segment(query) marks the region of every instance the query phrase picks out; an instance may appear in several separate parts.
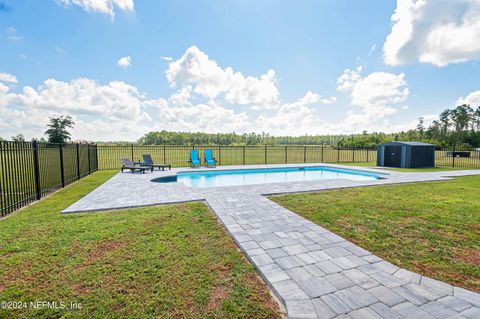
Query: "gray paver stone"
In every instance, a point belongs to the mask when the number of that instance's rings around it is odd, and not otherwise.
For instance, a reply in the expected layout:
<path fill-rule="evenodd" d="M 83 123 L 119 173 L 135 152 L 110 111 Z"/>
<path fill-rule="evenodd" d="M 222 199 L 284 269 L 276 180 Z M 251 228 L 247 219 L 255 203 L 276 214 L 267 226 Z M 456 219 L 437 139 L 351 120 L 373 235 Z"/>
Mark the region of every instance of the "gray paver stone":
<path fill-rule="evenodd" d="M 290 300 L 286 302 L 287 311 L 289 319 L 318 319 L 317 314 L 315 309 L 311 300 Z"/>
<path fill-rule="evenodd" d="M 406 301 L 406 299 L 393 291 L 393 290 L 387 288 L 383 286 L 378 286 L 367 291 L 370 293 L 378 299 L 383 303 L 390 307 Z"/>
<path fill-rule="evenodd" d="M 316 298 L 329 293 L 336 291 L 336 288 L 329 283 L 329 282 L 322 278 L 316 277 L 318 278 L 314 278 L 307 280 L 299 282 L 298 284 L 305 292 L 308 296 L 312 298 Z"/>

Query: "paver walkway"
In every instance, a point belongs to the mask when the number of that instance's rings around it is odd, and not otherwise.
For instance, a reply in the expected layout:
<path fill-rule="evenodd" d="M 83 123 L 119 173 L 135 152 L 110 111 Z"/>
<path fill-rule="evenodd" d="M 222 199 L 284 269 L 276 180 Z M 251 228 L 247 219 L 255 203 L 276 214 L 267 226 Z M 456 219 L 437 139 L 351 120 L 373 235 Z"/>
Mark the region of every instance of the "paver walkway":
<path fill-rule="evenodd" d="M 276 204 L 262 195 L 267 194 L 406 182 L 440 180 L 449 177 L 476 174 L 480 171 L 458 171 L 427 173 L 390 173 L 386 179 L 374 181 L 357 181 L 339 180 L 270 184 L 203 189 L 193 189 L 177 184 L 158 184 L 149 182 L 153 177 L 176 173 L 176 171 L 149 175 L 119 174 L 76 203 L 68 208 L 64 212 L 87 211 L 195 200 L 205 200 L 270 287 L 286 307 L 289 318 L 480 318 L 480 295 L 397 267 L 325 229 Z"/>

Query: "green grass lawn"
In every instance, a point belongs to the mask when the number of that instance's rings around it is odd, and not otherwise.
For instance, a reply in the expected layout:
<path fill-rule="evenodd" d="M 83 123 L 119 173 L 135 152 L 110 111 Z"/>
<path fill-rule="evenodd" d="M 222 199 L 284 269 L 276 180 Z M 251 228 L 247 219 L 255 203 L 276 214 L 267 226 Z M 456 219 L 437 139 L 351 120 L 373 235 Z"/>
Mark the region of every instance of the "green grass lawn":
<path fill-rule="evenodd" d="M 71 318 L 142 318 L 146 317 L 175 318 L 280 318 L 280 310 L 263 283 L 204 203 L 196 203 L 151 207 L 108 212 L 60 215 L 60 211 L 98 186 L 116 172 L 102 171 L 93 174 L 39 202 L 0 221 L 0 301 L 30 302 L 35 301 L 64 302 L 68 306 L 73 302 L 82 304 L 81 310 L 49 309 L 33 309 L 28 303 L 28 309 L 14 310 L 0 309 L 0 318 Z"/>
<path fill-rule="evenodd" d="M 471 176 L 449 181 L 346 189 L 319 192 L 310 194 L 298 194 L 270 197 L 276 202 L 285 207 L 351 241 L 377 255 L 399 266 L 439 280 L 480 292 L 480 176 Z"/>

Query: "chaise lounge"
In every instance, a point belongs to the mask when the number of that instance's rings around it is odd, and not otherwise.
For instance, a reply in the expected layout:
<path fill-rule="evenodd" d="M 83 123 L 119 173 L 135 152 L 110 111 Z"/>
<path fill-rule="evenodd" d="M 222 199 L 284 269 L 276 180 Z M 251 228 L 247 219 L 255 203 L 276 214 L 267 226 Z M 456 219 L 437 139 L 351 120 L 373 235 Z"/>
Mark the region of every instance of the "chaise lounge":
<path fill-rule="evenodd" d="M 151 172 L 153 172 L 153 167 L 141 166 L 137 166 L 128 158 L 121 158 L 123 165 L 121 169 L 122 173 L 123 173 L 125 169 L 129 170 L 133 173 L 135 173 L 137 171 L 144 173 L 148 169 L 150 169 Z"/>
<path fill-rule="evenodd" d="M 211 149 L 208 149 L 204 151 L 204 161 L 206 165 L 204 166 L 209 167 L 216 167 L 216 164 L 217 162 L 215 158 L 213 158 L 213 154 Z"/>
<path fill-rule="evenodd" d="M 143 161 L 142 165 L 144 166 L 151 167 L 153 172 L 153 169 L 157 167 L 160 171 L 160 168 L 163 172 L 167 167 L 170 171 L 172 165 L 168 164 L 155 164 L 150 154 L 143 154 L 142 157 L 143 157 Z"/>
<path fill-rule="evenodd" d="M 190 153 L 190 160 L 188 162 L 190 163 L 190 167 L 199 167 L 201 164 L 200 157 L 199 159 L 198 151 L 196 150 L 191 150 Z"/>

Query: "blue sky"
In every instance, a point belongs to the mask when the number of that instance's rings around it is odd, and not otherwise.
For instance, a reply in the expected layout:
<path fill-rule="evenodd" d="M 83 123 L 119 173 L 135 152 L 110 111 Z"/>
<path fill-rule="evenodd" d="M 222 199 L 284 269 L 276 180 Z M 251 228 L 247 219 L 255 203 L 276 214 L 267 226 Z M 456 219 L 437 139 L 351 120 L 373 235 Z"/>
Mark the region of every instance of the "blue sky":
<path fill-rule="evenodd" d="M 413 127 L 420 115 L 429 120 L 444 109 L 461 102 L 480 105 L 480 28 L 476 22 L 480 17 L 479 1 L 461 0 L 456 1 L 438 0 L 415 5 L 414 0 L 384 1 L 264 1 L 43 0 L 0 0 L 0 135 L 4 139 L 21 132 L 28 138 L 42 136 L 48 117 L 54 114 L 72 114 L 77 124 L 72 138 L 98 140 L 135 140 L 150 130 L 171 130 L 221 132 L 264 132 L 292 135 L 373 131 L 396 131 Z"/>

